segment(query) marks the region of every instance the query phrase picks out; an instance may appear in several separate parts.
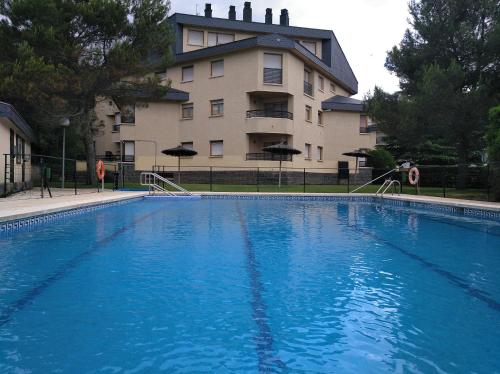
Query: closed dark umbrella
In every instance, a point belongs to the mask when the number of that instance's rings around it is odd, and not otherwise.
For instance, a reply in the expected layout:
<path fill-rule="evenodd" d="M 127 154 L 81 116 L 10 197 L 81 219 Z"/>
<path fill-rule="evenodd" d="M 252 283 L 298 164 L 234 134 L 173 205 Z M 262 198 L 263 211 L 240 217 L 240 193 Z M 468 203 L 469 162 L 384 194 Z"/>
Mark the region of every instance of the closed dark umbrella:
<path fill-rule="evenodd" d="M 266 147 L 263 148 L 263 151 L 283 156 L 288 155 L 302 154 L 301 153 L 301 151 L 290 146 L 285 142 L 284 142 L 277 144 Z M 281 181 L 282 161 L 282 157 L 280 157 L 279 160 L 279 189 L 281 186 Z"/>
<path fill-rule="evenodd" d="M 358 165 L 358 158 L 362 157 L 365 158 L 371 157 L 372 156 L 363 151 L 359 151 L 359 150 L 357 151 L 348 152 L 341 154 L 343 155 L 356 158 L 355 167 L 355 179 L 357 175 Z"/>
<path fill-rule="evenodd" d="M 166 155 L 178 157 L 178 176 L 177 181 L 179 185 L 180 183 L 180 158 L 183 157 L 193 156 L 197 154 L 197 152 L 191 149 L 183 147 L 182 145 L 176 146 L 178 147 L 167 149 L 162 151 L 162 153 Z"/>

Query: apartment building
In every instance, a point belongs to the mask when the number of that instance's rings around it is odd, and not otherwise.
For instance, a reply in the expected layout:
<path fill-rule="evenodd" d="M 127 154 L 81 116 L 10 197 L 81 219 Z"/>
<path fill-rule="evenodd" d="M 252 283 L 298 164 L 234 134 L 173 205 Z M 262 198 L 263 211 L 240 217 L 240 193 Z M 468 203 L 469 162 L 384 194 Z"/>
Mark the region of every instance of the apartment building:
<path fill-rule="evenodd" d="M 34 131 L 19 113 L 15 109 L 12 105 L 4 102 L 0 102 L 0 153 L 1 157 L 0 166 L 0 196 L 5 196 L 9 193 L 25 189 L 31 187 L 31 162 L 30 157 L 32 144 L 36 139 Z"/>
<path fill-rule="evenodd" d="M 135 163 L 135 170 L 151 170 L 153 165 L 175 166 L 178 160 L 161 154 L 161 150 L 181 144 L 198 152 L 196 156 L 183 160 L 184 166 L 265 167 L 277 166 L 270 154 L 262 151 L 263 147 L 284 141 L 303 152 L 284 163 L 284 166 L 303 168 L 337 168 L 341 162 L 354 170 L 354 159 L 342 155 L 342 153 L 360 149 L 372 149 L 376 143 L 375 129 L 364 112 L 363 102 L 349 97 L 358 91 L 358 83 L 333 31 L 290 26 L 288 10 L 281 10 L 278 24 L 273 23 L 272 9 L 266 9 L 265 22 L 254 22 L 250 2 L 245 2 L 242 19 L 237 19 L 236 7 L 230 6 L 227 18 L 213 18 L 211 4 L 207 4 L 203 16 L 176 13 L 169 17 L 176 36 L 174 65 L 157 74 L 170 88 L 164 98 L 152 100 L 139 96 L 119 107 L 111 100 L 101 100 L 96 107 L 100 129 L 95 139 L 96 153 L 102 157 Z"/>

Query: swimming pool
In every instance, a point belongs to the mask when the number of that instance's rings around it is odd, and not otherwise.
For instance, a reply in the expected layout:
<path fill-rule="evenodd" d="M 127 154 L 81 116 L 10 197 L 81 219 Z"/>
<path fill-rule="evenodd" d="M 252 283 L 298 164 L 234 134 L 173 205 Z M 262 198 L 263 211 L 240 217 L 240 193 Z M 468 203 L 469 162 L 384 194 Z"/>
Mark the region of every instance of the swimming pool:
<path fill-rule="evenodd" d="M 500 371 L 500 222 L 363 202 L 212 199 L 174 201 L 146 199 L 57 220 L 34 228 L 0 235 L 0 372 L 132 373 L 137 372 L 342 372 L 357 373 L 406 372 L 492 373 Z"/>

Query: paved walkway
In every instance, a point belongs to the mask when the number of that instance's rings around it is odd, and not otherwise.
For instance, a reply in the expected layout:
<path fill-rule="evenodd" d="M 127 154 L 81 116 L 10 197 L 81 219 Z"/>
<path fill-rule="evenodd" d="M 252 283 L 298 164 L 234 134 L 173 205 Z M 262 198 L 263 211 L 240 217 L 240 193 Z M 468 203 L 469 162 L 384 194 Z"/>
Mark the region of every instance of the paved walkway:
<path fill-rule="evenodd" d="M 0 222 L 33 216 L 48 213 L 92 205 L 104 202 L 112 202 L 146 195 L 148 192 L 134 192 L 106 191 L 98 193 L 94 190 L 91 192 L 83 190 L 83 193 L 74 196 L 74 190 L 69 189 L 63 190 L 60 189 L 52 191 L 53 198 L 48 197 L 47 193 L 44 198 L 40 198 L 40 191 L 36 190 L 15 194 L 5 198 L 0 198 Z"/>

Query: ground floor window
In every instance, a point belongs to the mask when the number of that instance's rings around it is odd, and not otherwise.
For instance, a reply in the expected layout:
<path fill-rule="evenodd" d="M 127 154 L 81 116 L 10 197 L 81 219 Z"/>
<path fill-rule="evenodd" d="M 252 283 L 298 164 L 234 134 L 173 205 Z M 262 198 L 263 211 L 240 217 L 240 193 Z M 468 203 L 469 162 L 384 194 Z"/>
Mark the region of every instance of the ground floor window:
<path fill-rule="evenodd" d="M 210 156 L 214 156 L 218 157 L 223 156 L 223 142 L 222 140 L 219 140 L 215 141 L 210 141 Z"/>
<path fill-rule="evenodd" d="M 323 148 L 322 146 L 318 146 L 317 149 L 317 159 L 318 161 L 322 161 L 323 159 Z"/>
<path fill-rule="evenodd" d="M 135 160 L 135 142 L 133 141 L 124 141 L 123 144 L 123 161 L 126 162 L 134 162 Z"/>
<path fill-rule="evenodd" d="M 305 143 L 305 152 L 304 152 L 306 160 L 307 159 L 311 159 L 311 144 Z"/>

